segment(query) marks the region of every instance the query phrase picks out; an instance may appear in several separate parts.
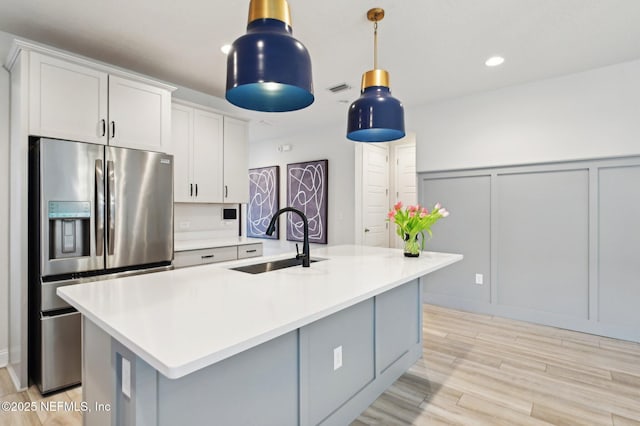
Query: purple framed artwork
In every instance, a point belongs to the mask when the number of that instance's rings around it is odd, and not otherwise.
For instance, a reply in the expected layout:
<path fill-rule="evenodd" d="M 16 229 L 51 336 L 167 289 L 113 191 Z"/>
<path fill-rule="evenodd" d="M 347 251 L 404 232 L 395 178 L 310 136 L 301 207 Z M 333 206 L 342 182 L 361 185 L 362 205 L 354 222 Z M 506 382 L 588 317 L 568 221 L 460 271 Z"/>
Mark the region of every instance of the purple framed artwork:
<path fill-rule="evenodd" d="M 279 166 L 271 166 L 269 167 L 257 168 L 249 169 L 249 201 L 247 207 L 247 237 L 253 237 L 275 239 L 279 239 L 279 229 L 277 225 L 274 233 L 271 237 L 265 233 L 272 217 L 279 210 Z"/>
<path fill-rule="evenodd" d="M 328 160 L 313 161 L 289 164 L 287 166 L 287 198 L 288 206 L 299 209 L 307 216 L 309 224 L 309 242 L 327 244 L 328 180 Z M 294 241 L 303 241 L 303 221 L 295 214 L 287 213 L 287 240 Z"/>

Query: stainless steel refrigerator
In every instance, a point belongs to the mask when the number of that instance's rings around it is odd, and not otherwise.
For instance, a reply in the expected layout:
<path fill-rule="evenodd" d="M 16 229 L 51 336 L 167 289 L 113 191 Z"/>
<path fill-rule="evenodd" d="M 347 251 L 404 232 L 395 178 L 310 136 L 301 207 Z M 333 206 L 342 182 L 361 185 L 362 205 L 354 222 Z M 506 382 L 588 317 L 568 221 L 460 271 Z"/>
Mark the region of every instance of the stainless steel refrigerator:
<path fill-rule="evenodd" d="M 61 286 L 126 275 L 169 269 L 173 259 L 173 160 L 172 155 L 108 146 L 42 138 L 30 141 L 29 208 L 29 370 L 31 378 L 43 394 L 81 382 L 81 329 L 80 314 L 56 295 L 56 289 Z"/>

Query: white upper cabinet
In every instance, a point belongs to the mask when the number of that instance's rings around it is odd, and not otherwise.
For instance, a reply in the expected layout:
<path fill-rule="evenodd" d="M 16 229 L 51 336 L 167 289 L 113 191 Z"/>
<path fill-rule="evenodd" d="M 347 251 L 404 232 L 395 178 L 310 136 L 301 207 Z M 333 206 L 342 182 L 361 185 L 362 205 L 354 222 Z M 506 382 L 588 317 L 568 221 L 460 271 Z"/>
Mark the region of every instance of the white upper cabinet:
<path fill-rule="evenodd" d="M 248 123 L 244 121 L 228 117 L 224 117 L 224 162 L 223 166 L 224 174 L 224 186 L 223 203 L 247 203 L 249 198 L 248 161 Z"/>
<path fill-rule="evenodd" d="M 115 76 L 109 75 L 109 145 L 163 152 L 167 150 L 170 139 L 170 121 L 171 95 L 169 91 L 161 88 Z"/>
<path fill-rule="evenodd" d="M 30 58 L 30 106 L 29 133 L 33 135 L 106 144 L 107 138 L 108 74 L 100 71 L 33 52 Z"/>
<path fill-rule="evenodd" d="M 223 118 L 221 115 L 206 111 L 195 109 L 194 115 L 193 162 L 193 181 L 195 185 L 194 195 L 198 202 L 205 202 L 212 203 L 221 202 L 222 198 L 222 169 L 223 147 Z"/>
<path fill-rule="evenodd" d="M 193 148 L 192 134 L 193 132 L 193 108 L 186 107 L 175 103 L 172 106 L 172 120 L 171 131 L 172 135 L 171 152 L 174 156 L 174 202 L 193 202 L 193 176 L 192 172 Z"/>
<path fill-rule="evenodd" d="M 163 152 L 167 151 L 170 140 L 171 88 L 160 83 L 154 85 L 152 80 L 129 78 L 111 73 L 97 65 L 94 69 L 89 61 L 80 59 L 76 61 L 67 55 L 60 58 L 33 51 L 28 54 L 30 59 L 29 81 L 29 133 L 33 135 Z"/>
<path fill-rule="evenodd" d="M 172 107 L 172 153 L 174 157 L 174 198 L 176 202 L 211 203 L 222 203 L 223 189 L 222 184 L 223 174 L 222 164 L 223 154 L 223 117 L 219 114 L 208 111 L 174 103 Z"/>
<path fill-rule="evenodd" d="M 174 156 L 174 198 L 176 202 L 205 203 L 248 203 L 248 154 L 247 123 L 243 121 L 221 115 L 205 108 L 199 108 L 193 104 L 174 101 L 172 108 L 172 131 L 171 152 Z"/>

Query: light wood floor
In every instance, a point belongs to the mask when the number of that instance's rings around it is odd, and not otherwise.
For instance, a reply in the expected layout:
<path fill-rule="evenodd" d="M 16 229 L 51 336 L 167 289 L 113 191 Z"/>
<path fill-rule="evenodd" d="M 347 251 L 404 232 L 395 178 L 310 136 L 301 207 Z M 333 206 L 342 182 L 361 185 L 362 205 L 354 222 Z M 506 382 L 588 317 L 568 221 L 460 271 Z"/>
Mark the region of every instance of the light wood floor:
<path fill-rule="evenodd" d="M 441 424 L 472 425 L 630 425 L 640 426 L 640 344 L 633 343 L 495 317 L 424 305 L 424 357 L 419 361 L 361 415 L 351 426 L 374 425 L 437 425 Z M 80 413 L 53 412 L 11 413 L 0 411 L 0 426 L 39 425 L 81 425 Z M 35 387 L 17 394 L 5 369 L 0 369 L 0 401 L 38 401 L 42 398 Z M 81 389 L 77 388 L 46 398 L 55 401 L 81 401 Z"/>
<path fill-rule="evenodd" d="M 628 342 L 484 315 L 480 315 L 425 305 L 423 326 L 424 356 L 405 374 L 369 407 L 352 425 L 435 425 L 444 424 L 469 425 L 640 425 L 640 344 Z"/>
<path fill-rule="evenodd" d="M 82 425 L 82 416 L 80 412 L 68 411 L 64 411 L 64 405 L 60 405 L 56 411 L 47 411 L 41 410 L 16 412 L 0 410 L 0 426 L 39 426 L 43 425 L 48 426 L 78 426 Z M 82 400 L 82 393 L 81 386 L 43 398 L 35 385 L 30 387 L 27 391 L 17 393 L 5 367 L 0 370 L 0 401 L 15 402 L 19 403 L 32 402 L 40 404 L 40 401 L 67 403 L 69 407 L 74 401 L 79 408 Z"/>

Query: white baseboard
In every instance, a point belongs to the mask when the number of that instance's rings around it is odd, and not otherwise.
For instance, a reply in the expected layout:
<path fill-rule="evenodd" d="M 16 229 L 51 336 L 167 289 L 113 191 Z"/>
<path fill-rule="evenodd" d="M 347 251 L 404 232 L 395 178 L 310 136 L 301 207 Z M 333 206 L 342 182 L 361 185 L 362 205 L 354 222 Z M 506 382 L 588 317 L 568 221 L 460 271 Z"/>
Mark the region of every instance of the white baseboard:
<path fill-rule="evenodd" d="M 8 362 L 8 349 L 3 349 L 1 350 L 0 351 L 0 368 L 5 367 L 7 366 Z"/>
<path fill-rule="evenodd" d="M 19 392 L 26 391 L 28 387 L 20 386 L 19 387 L 20 381 L 18 378 L 18 376 L 14 370 L 12 365 L 11 364 L 7 364 L 7 370 L 18 393 Z"/>

